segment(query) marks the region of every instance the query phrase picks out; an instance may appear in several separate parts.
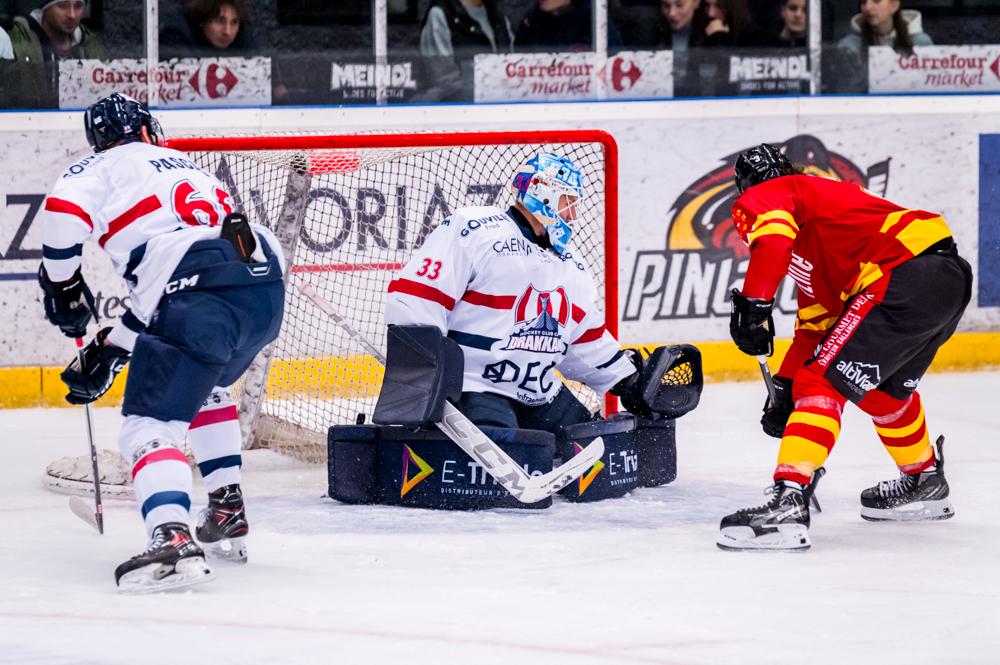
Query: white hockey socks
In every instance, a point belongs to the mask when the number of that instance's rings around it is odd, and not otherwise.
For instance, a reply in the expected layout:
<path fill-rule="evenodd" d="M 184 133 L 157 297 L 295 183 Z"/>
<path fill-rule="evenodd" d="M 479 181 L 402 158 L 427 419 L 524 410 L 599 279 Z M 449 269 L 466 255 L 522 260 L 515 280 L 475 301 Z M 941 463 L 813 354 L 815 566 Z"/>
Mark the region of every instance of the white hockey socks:
<path fill-rule="evenodd" d="M 190 425 L 188 432 L 188 440 L 202 476 L 207 491 L 211 492 L 228 485 L 239 484 L 241 479 L 240 469 L 241 465 L 242 437 L 238 420 L 237 409 L 232 399 L 228 387 L 215 387 Z"/>
<path fill-rule="evenodd" d="M 192 482 L 191 470 L 186 457 L 180 447 L 187 424 L 182 421 L 162 421 L 142 416 L 126 416 L 119 435 L 119 448 L 123 457 L 131 466 L 132 481 L 136 500 L 141 512 L 148 536 L 159 525 L 172 522 L 188 523 Z"/>

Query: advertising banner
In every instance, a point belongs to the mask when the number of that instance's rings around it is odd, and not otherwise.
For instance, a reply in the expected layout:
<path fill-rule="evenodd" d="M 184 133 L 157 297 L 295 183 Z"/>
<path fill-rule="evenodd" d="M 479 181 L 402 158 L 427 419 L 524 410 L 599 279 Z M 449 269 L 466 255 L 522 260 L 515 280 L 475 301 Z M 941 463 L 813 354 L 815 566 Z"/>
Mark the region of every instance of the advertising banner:
<path fill-rule="evenodd" d="M 917 92 L 927 94 L 942 92 L 1000 92 L 1000 45 L 970 45 L 950 46 L 916 46 L 912 55 L 897 54 L 891 47 L 870 47 L 869 52 L 869 92 Z"/>
<path fill-rule="evenodd" d="M 1000 116 L 958 109 L 949 113 L 800 113 L 784 100 L 758 100 L 733 112 L 733 102 L 706 101 L 680 115 L 675 102 L 649 106 L 641 118 L 618 119 L 636 107 L 610 104 L 602 117 L 519 125 L 524 128 L 601 128 L 613 134 L 619 146 L 618 293 L 619 338 L 624 344 L 729 340 L 729 290 L 743 284 L 749 252 L 736 234 L 729 212 L 736 197 L 732 166 L 736 154 L 763 141 L 778 144 L 809 173 L 855 182 L 903 206 L 941 213 L 956 236 L 960 251 L 976 270 L 976 293 L 960 327 L 962 331 L 1000 330 L 1000 285 L 990 269 L 1000 257 Z M 82 130 L 3 131 L 0 140 L 16 159 L 0 163 L 0 298 L 6 315 L 0 318 L 0 365 L 64 364 L 73 344 L 43 320 L 36 277 L 42 242 L 36 222 L 42 201 L 61 171 L 88 153 Z M 406 187 L 406 223 L 396 214 L 381 216 L 382 203 L 397 200 L 401 183 L 368 185 L 340 192 L 314 185 L 301 250 L 330 264 L 349 260 L 352 251 L 376 258 L 401 242 L 418 243 L 429 227 L 459 205 L 479 202 L 482 195 L 466 195 L 467 181 L 444 168 L 427 179 L 431 192 L 456 190 L 429 201 L 413 197 L 417 187 Z M 98 299 L 102 325 L 110 325 L 125 311 L 124 288 L 100 250 L 87 245 L 84 260 L 88 280 Z M 775 317 L 779 337 L 790 337 L 797 303 L 794 283 L 786 281 L 779 290 Z M 510 190 L 490 179 L 494 187 L 477 186 L 505 204 Z M 496 117 L 479 118 L 493 127 L 518 128 L 518 123 Z M 471 127 L 455 116 L 434 118 L 457 129 Z M 331 216 L 328 225 L 316 228 L 318 214 Z M 219 133 L 221 125 L 210 127 L 188 133 Z M 280 191 L 255 187 L 268 196 L 280 196 Z"/>
<path fill-rule="evenodd" d="M 989 266 L 993 269 L 980 270 L 978 282 L 978 299 L 980 307 L 1000 307 L 1000 271 L 995 268 L 1000 265 L 1000 134 L 986 134 L 980 136 L 979 144 L 980 166 L 979 191 L 979 261 L 981 266 Z"/>
<path fill-rule="evenodd" d="M 688 60 L 688 72 L 686 78 L 689 90 L 676 90 L 678 95 L 713 96 L 735 96 L 809 94 L 811 79 L 808 55 L 805 49 L 744 49 L 740 50 L 703 48 L 691 51 Z"/>
<path fill-rule="evenodd" d="M 672 52 L 668 51 L 634 51 L 608 56 L 604 63 L 599 63 L 594 53 L 513 54 L 483 54 L 475 56 L 475 101 L 540 101 L 610 99 L 665 98 L 673 96 Z"/>
<path fill-rule="evenodd" d="M 186 58 L 161 62 L 155 72 L 155 81 L 158 85 L 159 105 L 164 107 L 241 106 L 269 105 L 271 101 L 271 61 L 265 57 L 247 58 Z M 84 108 L 96 100 L 114 92 L 121 92 L 146 103 L 148 73 L 144 59 L 106 60 L 60 60 L 60 79 L 59 102 L 61 108 Z"/>

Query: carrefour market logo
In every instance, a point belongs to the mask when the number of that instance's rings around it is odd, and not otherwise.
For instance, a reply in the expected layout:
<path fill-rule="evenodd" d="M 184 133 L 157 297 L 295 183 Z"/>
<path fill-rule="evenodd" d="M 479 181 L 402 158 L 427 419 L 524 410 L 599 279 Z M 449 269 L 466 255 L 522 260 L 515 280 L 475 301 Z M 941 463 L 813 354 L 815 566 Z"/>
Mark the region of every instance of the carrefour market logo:
<path fill-rule="evenodd" d="M 739 237 L 731 216 L 732 206 L 737 197 L 733 165 L 739 153 L 753 146 L 745 146 L 729 154 L 721 156 L 719 166 L 697 178 L 684 189 L 667 212 L 664 227 L 664 249 L 638 251 L 630 278 L 622 321 L 720 317 L 729 316 L 728 295 L 731 289 L 741 285 L 745 274 L 749 250 Z M 828 149 L 821 139 L 811 135 L 798 135 L 779 143 L 783 153 L 806 173 L 859 184 L 879 195 L 884 195 L 888 185 L 890 158 L 874 163 L 863 170 L 847 156 Z M 794 299 L 778 298 L 778 307 L 782 310 L 782 300 L 793 303 Z M 794 311 L 794 304 L 787 310 Z"/>

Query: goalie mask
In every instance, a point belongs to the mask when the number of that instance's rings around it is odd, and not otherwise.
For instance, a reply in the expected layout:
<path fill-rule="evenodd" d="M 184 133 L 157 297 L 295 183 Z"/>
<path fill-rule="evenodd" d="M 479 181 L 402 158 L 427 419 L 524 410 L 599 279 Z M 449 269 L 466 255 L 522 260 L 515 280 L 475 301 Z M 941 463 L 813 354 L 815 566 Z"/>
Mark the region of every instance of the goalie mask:
<path fill-rule="evenodd" d="M 142 140 L 141 128 L 146 127 L 149 135 L 154 144 L 160 144 L 163 137 L 162 129 L 145 105 L 129 96 L 118 93 L 114 93 L 87 107 L 84 117 L 85 133 L 89 144 L 99 153 L 120 143 L 127 143 Z"/>
<path fill-rule="evenodd" d="M 552 247 L 560 254 L 564 253 L 569 243 L 573 230 L 571 224 L 563 215 L 564 211 L 559 209 L 561 196 L 565 196 L 571 198 L 571 203 L 580 201 L 583 185 L 581 172 L 570 159 L 553 153 L 539 152 L 518 170 L 513 181 L 513 188 L 517 199 L 546 229 Z"/>

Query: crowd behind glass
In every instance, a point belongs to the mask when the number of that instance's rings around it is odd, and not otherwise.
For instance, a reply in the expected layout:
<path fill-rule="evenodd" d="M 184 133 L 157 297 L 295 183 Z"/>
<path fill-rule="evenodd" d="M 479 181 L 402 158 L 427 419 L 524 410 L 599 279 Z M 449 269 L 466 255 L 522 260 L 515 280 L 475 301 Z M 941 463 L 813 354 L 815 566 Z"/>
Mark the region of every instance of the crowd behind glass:
<path fill-rule="evenodd" d="M 986 44 L 1000 27 L 1000 9 L 990 0 L 608 0 L 606 46 L 609 55 L 627 51 L 673 51 L 674 97 L 726 94 L 713 80 L 719 70 L 695 65 L 728 53 L 796 53 L 822 55 L 822 93 L 867 92 L 867 49 L 880 44 L 907 56 L 915 47 L 937 44 Z M 333 63 L 373 63 L 372 0 L 159 0 L 158 53 L 161 62 L 177 58 L 268 57 L 272 104 L 371 103 L 369 97 L 350 99 L 330 83 Z M 472 101 L 475 54 L 578 53 L 594 50 L 594 8 L 589 0 L 388 0 L 388 63 L 406 63 L 404 91 L 387 102 Z M 0 108 L 43 108 L 59 106 L 59 62 L 63 60 L 109 60 L 145 57 L 144 24 L 148 10 L 137 0 L 0 0 Z M 820 43 L 810 43 L 809 11 L 821 11 Z"/>

